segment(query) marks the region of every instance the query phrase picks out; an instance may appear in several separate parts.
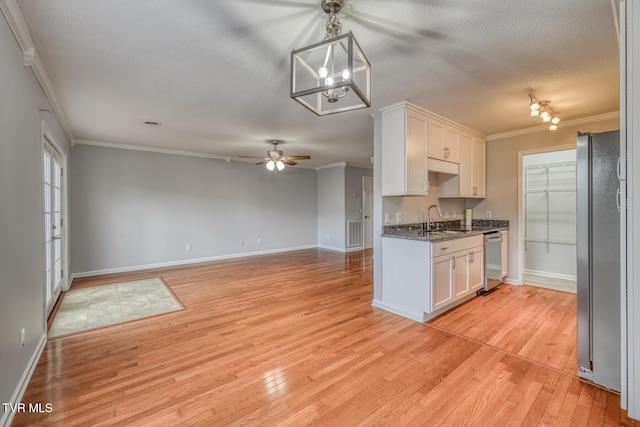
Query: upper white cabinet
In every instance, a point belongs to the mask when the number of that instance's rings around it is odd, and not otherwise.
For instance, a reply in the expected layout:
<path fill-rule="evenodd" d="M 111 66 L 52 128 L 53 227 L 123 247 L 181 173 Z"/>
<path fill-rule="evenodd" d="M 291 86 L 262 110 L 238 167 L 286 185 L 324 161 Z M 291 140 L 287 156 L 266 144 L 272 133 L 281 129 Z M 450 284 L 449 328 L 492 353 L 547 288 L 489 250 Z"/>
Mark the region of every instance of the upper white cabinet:
<path fill-rule="evenodd" d="M 440 183 L 440 198 L 482 198 L 486 197 L 486 145 L 485 141 L 477 137 L 467 133 L 461 133 L 459 140 L 459 174 L 456 176 L 441 176 Z"/>
<path fill-rule="evenodd" d="M 428 194 L 429 187 L 427 161 L 427 151 L 428 117 L 417 108 L 407 103 L 402 103 L 382 110 L 382 196 L 397 196 L 404 195 L 423 196 Z"/>
<path fill-rule="evenodd" d="M 454 163 L 459 163 L 459 140 L 460 132 L 455 128 L 435 119 L 429 119 L 428 142 L 428 157 L 434 159 L 446 161 Z"/>
<path fill-rule="evenodd" d="M 485 142 L 476 132 L 406 101 L 382 109 L 382 196 L 423 196 L 428 194 L 429 189 L 428 172 L 440 172 L 441 197 L 458 198 L 485 198 Z"/>

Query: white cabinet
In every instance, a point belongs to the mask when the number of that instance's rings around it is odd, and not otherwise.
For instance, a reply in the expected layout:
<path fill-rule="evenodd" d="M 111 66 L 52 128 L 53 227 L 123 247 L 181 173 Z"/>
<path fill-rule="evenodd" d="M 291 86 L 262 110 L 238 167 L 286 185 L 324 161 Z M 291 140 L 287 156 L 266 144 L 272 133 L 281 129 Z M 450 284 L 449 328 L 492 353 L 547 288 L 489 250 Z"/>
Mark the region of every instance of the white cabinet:
<path fill-rule="evenodd" d="M 450 305 L 456 301 L 468 296 L 484 286 L 484 245 L 483 236 L 473 236 L 471 237 L 463 238 L 432 244 L 431 275 L 431 313 Z"/>
<path fill-rule="evenodd" d="M 468 265 L 469 277 L 469 282 L 470 290 L 474 292 L 483 288 L 484 286 L 484 247 L 474 247 L 471 253 L 471 258 Z"/>
<path fill-rule="evenodd" d="M 507 277 L 508 269 L 508 230 L 501 230 L 502 240 L 501 252 L 502 260 L 502 277 Z"/>
<path fill-rule="evenodd" d="M 373 301 L 372 305 L 421 322 L 430 319 L 466 300 L 479 289 L 484 286 L 484 235 L 478 235 L 436 242 L 388 237 L 382 237 L 382 284 L 381 297 Z"/>
<path fill-rule="evenodd" d="M 454 163 L 459 163 L 459 131 L 455 128 L 435 119 L 430 119 L 428 125 L 428 157 L 434 159 L 446 161 Z"/>
<path fill-rule="evenodd" d="M 459 175 L 453 176 L 441 175 L 440 184 L 440 198 L 482 198 L 486 197 L 486 145 L 485 141 L 466 133 L 461 133 L 459 141 Z"/>
<path fill-rule="evenodd" d="M 429 188 L 427 162 L 427 147 L 428 117 L 417 108 L 407 103 L 403 103 L 382 110 L 382 196 L 400 196 L 404 195 L 419 196 L 427 195 Z"/>
<path fill-rule="evenodd" d="M 443 255 L 432 258 L 431 263 L 432 276 L 431 277 L 431 288 L 432 294 L 430 311 L 432 312 L 448 305 L 454 301 L 453 280 L 453 259 L 451 255 Z"/>

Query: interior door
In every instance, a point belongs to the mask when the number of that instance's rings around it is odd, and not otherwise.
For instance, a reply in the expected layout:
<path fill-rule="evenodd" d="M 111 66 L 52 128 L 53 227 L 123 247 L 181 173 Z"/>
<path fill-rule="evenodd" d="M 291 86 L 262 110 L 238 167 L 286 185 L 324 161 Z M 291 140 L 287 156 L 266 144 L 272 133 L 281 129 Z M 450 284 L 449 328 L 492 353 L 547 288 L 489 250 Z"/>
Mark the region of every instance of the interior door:
<path fill-rule="evenodd" d="M 363 177 L 363 225 L 364 247 L 365 249 L 373 247 L 373 177 Z"/>
<path fill-rule="evenodd" d="M 45 278 L 46 315 L 49 315 L 60 295 L 62 280 L 64 276 L 64 222 L 63 213 L 64 199 L 62 156 L 45 137 L 43 155 L 43 197 L 44 229 Z"/>

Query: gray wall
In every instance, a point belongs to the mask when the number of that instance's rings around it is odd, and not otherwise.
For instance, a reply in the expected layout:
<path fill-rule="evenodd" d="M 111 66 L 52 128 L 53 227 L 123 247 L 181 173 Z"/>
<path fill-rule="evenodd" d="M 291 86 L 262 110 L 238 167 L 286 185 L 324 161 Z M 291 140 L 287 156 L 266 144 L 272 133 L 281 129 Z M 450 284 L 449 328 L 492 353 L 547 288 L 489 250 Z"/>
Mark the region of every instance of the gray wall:
<path fill-rule="evenodd" d="M 345 188 L 344 192 L 345 200 L 345 221 L 357 221 L 362 219 L 363 186 L 362 179 L 364 176 L 371 177 L 373 176 L 373 170 L 369 168 L 364 168 L 349 166 L 345 167 Z"/>
<path fill-rule="evenodd" d="M 340 250 L 344 250 L 345 245 L 345 169 L 342 165 L 329 168 L 319 169 L 317 176 L 317 201 L 318 205 L 317 230 L 317 241 L 319 246 L 332 249 Z"/>
<path fill-rule="evenodd" d="M 288 168 L 276 174 L 253 164 L 204 158 L 83 145 L 76 145 L 72 153 L 71 210 L 73 229 L 71 250 L 72 272 L 77 274 L 130 268 L 259 252 L 283 250 L 316 245 L 317 201 L 316 171 L 298 168 Z M 191 251 L 185 249 L 190 243 Z"/>
<path fill-rule="evenodd" d="M 46 119 L 60 145 L 68 151 L 69 142 L 56 121 L 55 117 L 48 113 L 40 113 L 40 109 L 52 110 L 31 69 L 24 66 L 21 51 L 4 17 L 0 14 L 0 198 L 0 286 L 0 383 L 0 402 L 10 402 L 20 384 L 20 379 L 28 369 L 29 361 L 37 352 L 39 343 L 45 337 L 44 265 L 43 246 L 42 157 L 41 118 Z M 20 331 L 23 327 L 26 332 L 25 348 L 20 349 Z M 0 408 L 0 425 L 4 416 L 4 408 Z"/>

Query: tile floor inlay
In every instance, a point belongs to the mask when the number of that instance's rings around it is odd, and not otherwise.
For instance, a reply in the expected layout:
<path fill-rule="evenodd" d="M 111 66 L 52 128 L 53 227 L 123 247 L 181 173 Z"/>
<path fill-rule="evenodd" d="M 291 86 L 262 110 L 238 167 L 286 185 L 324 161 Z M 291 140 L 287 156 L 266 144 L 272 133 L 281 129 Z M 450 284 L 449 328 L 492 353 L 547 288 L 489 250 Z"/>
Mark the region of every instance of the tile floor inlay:
<path fill-rule="evenodd" d="M 66 292 L 47 335 L 50 338 L 151 316 L 183 309 L 159 278 L 153 278 L 137 281 L 72 290 Z"/>

